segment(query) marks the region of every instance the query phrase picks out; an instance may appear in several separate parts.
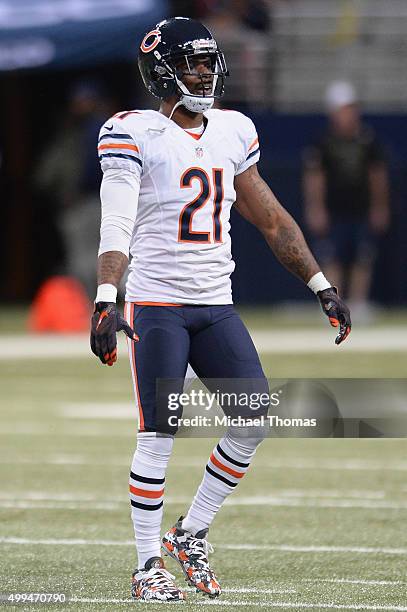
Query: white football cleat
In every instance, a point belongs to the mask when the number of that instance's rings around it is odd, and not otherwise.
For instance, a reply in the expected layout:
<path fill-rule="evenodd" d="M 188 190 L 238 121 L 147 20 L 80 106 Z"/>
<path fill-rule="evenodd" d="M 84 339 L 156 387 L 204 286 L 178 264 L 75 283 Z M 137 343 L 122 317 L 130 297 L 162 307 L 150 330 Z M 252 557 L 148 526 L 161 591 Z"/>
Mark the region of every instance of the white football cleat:
<path fill-rule="evenodd" d="M 185 593 L 177 587 L 174 582 L 175 576 L 171 575 L 165 568 L 164 563 L 161 557 L 151 557 L 145 564 L 145 568 L 135 570 L 132 575 L 131 596 L 138 601 L 158 601 L 163 602 L 184 601 L 186 597 Z"/>
<path fill-rule="evenodd" d="M 221 588 L 217 578 L 210 566 L 207 557 L 209 552 L 214 552 L 211 544 L 205 539 L 208 532 L 207 529 L 200 531 L 194 536 L 189 532 L 182 528 L 182 523 L 183 517 L 180 517 L 176 524 L 162 537 L 162 550 L 180 564 L 189 585 L 195 588 L 197 592 L 205 594 L 212 598 L 218 597 L 221 593 Z"/>

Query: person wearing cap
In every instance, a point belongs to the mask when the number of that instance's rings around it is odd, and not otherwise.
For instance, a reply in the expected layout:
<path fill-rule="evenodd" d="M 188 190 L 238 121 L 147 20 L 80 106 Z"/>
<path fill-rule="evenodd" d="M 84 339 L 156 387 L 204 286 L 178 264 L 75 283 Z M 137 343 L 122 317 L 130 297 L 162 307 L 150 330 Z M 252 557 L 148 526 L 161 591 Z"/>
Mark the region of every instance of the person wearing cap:
<path fill-rule="evenodd" d="M 329 118 L 329 125 L 319 142 L 304 152 L 304 179 L 303 183 L 305 220 L 313 241 L 314 251 L 327 270 L 328 275 L 353 306 L 352 310 L 362 321 L 369 313 L 368 303 L 373 267 L 376 258 L 380 236 L 387 230 L 390 221 L 388 176 L 384 152 L 372 129 L 362 123 L 359 104 L 354 87 L 348 82 L 336 81 L 329 86 L 326 93 L 326 105 Z"/>

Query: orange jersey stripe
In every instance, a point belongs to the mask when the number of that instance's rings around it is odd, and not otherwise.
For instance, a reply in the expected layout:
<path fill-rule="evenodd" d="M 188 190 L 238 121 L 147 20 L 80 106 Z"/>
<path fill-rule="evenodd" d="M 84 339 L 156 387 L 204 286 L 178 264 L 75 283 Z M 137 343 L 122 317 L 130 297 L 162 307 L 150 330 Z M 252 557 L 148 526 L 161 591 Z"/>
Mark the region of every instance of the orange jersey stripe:
<path fill-rule="evenodd" d="M 136 495 L 152 499 L 156 499 L 161 497 L 164 493 L 164 488 L 157 491 L 153 491 L 141 489 L 130 485 L 129 488 L 130 492 Z"/>
<path fill-rule="evenodd" d="M 133 151 L 139 152 L 139 148 L 135 145 L 129 144 L 109 143 L 107 144 L 103 144 L 98 146 L 98 150 L 110 149 L 111 148 L 135 150 Z"/>
<path fill-rule="evenodd" d="M 258 145 L 259 140 L 257 136 L 256 139 L 253 141 L 248 150 L 249 151 L 253 148 L 254 148 L 257 143 Z"/>
<path fill-rule="evenodd" d="M 218 460 L 216 458 L 212 452 L 210 459 L 210 460 L 215 466 L 224 471 L 228 473 L 236 478 L 242 478 L 244 475 L 244 473 L 238 472 L 228 467 L 223 464 Z"/>
<path fill-rule="evenodd" d="M 156 302 L 152 302 L 146 301 L 148 302 L 135 302 L 136 305 L 143 306 L 164 306 L 177 307 L 181 307 L 182 305 L 183 304 L 167 303 Z"/>

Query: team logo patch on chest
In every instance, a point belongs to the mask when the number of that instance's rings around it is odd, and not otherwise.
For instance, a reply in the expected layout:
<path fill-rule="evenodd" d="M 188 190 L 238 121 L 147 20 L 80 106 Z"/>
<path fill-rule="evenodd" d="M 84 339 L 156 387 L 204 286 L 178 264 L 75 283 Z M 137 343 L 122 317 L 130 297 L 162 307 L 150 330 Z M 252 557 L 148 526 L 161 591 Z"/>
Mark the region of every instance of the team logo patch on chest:
<path fill-rule="evenodd" d="M 204 154 L 204 149 L 201 147 L 196 147 L 195 150 L 196 155 L 198 158 L 202 158 Z"/>

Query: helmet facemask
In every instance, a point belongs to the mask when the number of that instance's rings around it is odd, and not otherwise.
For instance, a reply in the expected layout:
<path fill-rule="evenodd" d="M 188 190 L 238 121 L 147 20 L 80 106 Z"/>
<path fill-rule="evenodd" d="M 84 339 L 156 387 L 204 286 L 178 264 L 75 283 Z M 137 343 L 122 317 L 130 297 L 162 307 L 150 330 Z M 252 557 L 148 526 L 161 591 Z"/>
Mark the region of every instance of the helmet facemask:
<path fill-rule="evenodd" d="M 180 94 L 183 105 L 189 110 L 195 112 L 203 112 L 213 106 L 216 97 L 221 97 L 224 87 L 224 79 L 227 72 L 224 57 L 220 52 L 216 51 L 211 53 L 188 54 L 176 61 L 176 66 L 175 77 L 178 93 Z M 202 65 L 206 67 L 203 71 L 197 69 Z"/>
<path fill-rule="evenodd" d="M 176 106 L 182 105 L 192 112 L 203 112 L 213 106 L 215 99 L 223 96 L 224 86 L 224 80 L 228 73 L 224 56 L 216 47 L 216 41 L 192 41 L 193 51 L 188 50 L 170 54 L 168 58 L 160 57 L 161 63 L 166 69 L 167 75 L 173 82 L 175 86 L 175 93 L 179 93 L 180 99 Z M 202 64 L 206 69 L 197 70 Z M 193 78 L 196 82 L 191 81 L 191 77 Z"/>

